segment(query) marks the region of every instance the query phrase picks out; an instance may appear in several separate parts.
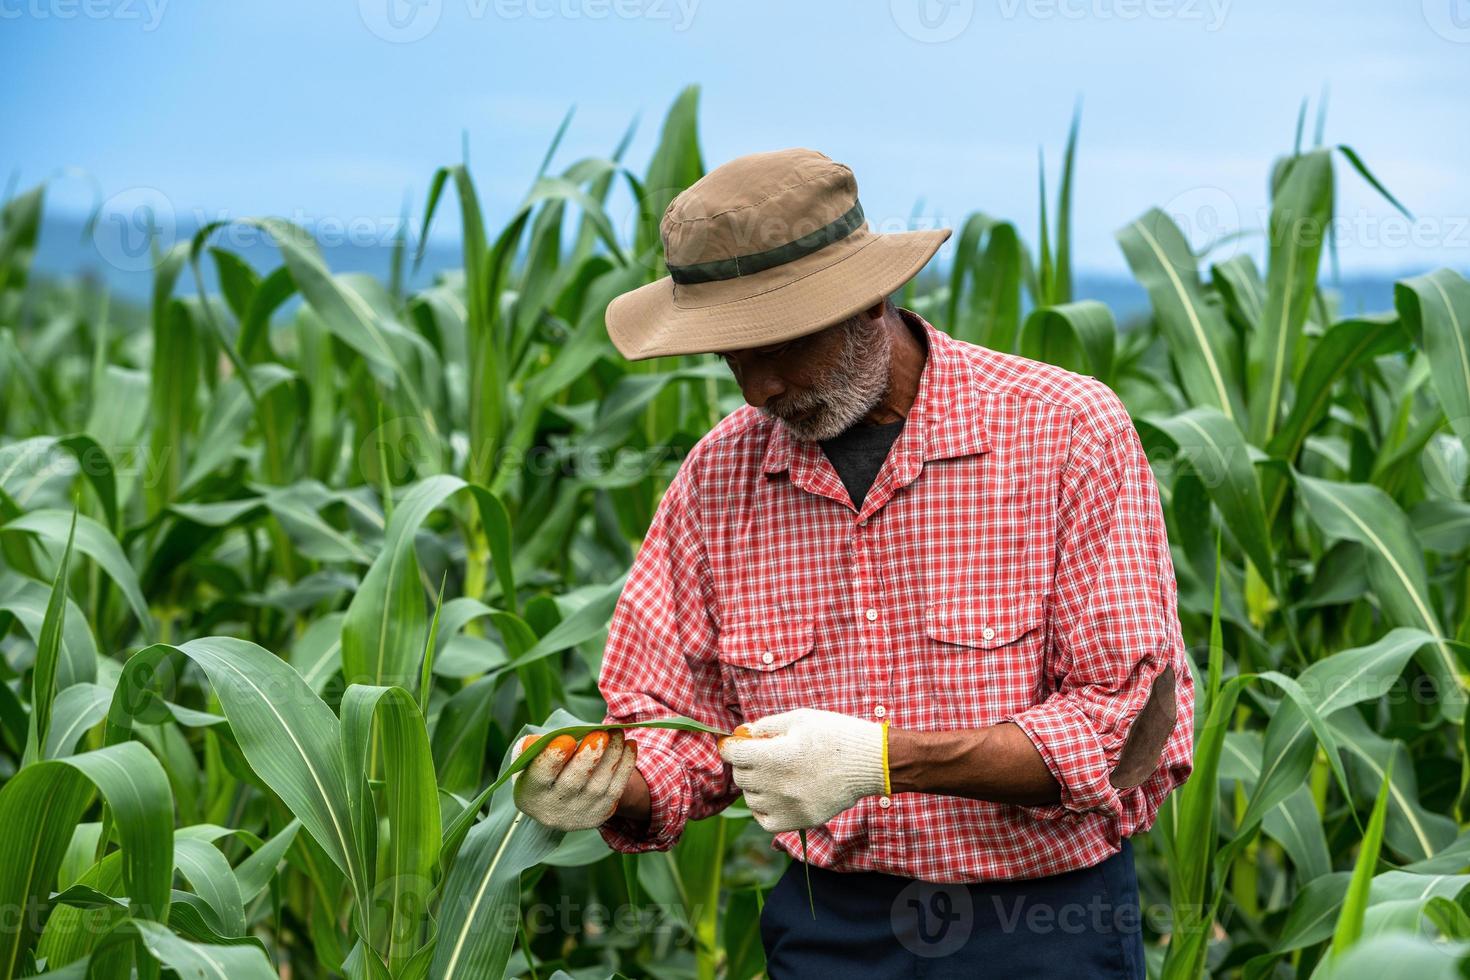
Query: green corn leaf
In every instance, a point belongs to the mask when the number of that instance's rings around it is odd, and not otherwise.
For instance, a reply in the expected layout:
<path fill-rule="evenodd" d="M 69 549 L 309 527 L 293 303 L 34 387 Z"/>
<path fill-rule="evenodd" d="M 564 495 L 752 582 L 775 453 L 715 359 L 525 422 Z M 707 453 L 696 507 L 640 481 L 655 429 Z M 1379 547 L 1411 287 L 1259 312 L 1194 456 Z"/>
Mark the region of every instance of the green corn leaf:
<path fill-rule="evenodd" d="M 270 316 L 298 290 L 288 267 L 282 265 L 264 277 L 251 294 L 249 304 L 241 318 L 237 344 L 241 357 L 249 363 L 267 359 L 269 352 L 267 334 Z"/>
<path fill-rule="evenodd" d="M 346 874 L 359 900 L 366 894 L 367 874 L 353 840 L 354 823 L 350 814 L 337 717 L 288 664 L 251 642 L 225 637 L 190 640 L 176 647 L 160 643 L 137 652 L 128 662 L 109 713 L 108 742 L 121 742 L 131 732 L 135 718 L 154 705 L 150 682 L 171 652 L 185 655 L 206 673 L 244 756 L 258 777 L 280 797 L 336 866 Z"/>
<path fill-rule="evenodd" d="M 1095 377 L 1107 383 L 1112 380 L 1117 328 L 1111 312 L 1106 305 L 1091 299 L 1038 309 L 1028 316 L 1021 331 L 1020 352 L 1023 356 L 1061 366 L 1073 371 Z"/>
<path fill-rule="evenodd" d="M 1298 785 L 1276 809 L 1267 813 L 1262 822 L 1263 833 L 1279 843 L 1290 858 L 1298 881 L 1303 885 L 1330 873 L 1332 860 L 1324 830 L 1310 789 L 1305 785 Z M 1334 735 L 1342 742 L 1341 733 L 1334 729 Z"/>
<path fill-rule="evenodd" d="M 809 906 L 812 918 L 816 918 L 814 899 L 814 893 L 811 886 L 810 877 L 810 865 L 808 859 L 807 830 L 803 828 L 798 831 L 801 848 L 803 867 L 806 887 L 808 892 Z"/>
<path fill-rule="evenodd" d="M 200 331 L 188 304 L 179 300 L 169 300 L 155 316 L 149 416 L 153 423 L 149 438 L 149 458 L 159 475 L 149 486 L 152 512 L 156 512 L 176 498 L 181 487 L 188 458 L 194 446 L 193 422 L 198 416 L 196 401 L 202 361 Z"/>
<path fill-rule="evenodd" d="M 731 890 L 723 925 L 723 946 L 728 954 L 728 980 L 754 980 L 766 967 L 760 934 L 761 891 L 758 887 Z"/>
<path fill-rule="evenodd" d="M 681 91 L 666 114 L 661 128 L 659 140 L 642 183 L 645 192 L 639 195 L 639 221 L 635 238 L 635 253 L 642 255 L 661 249 L 659 223 L 665 210 L 676 195 L 691 185 L 704 174 L 704 165 L 698 139 L 698 119 L 699 87 L 690 85 Z"/>
<path fill-rule="evenodd" d="M 1152 417 L 1142 420 L 1141 425 L 1152 427 L 1172 443 L 1182 462 L 1195 470 L 1221 515 L 1222 520 L 1273 592 L 1279 591 L 1272 540 L 1268 529 L 1260 485 L 1249 447 L 1238 426 L 1214 408 L 1200 407 L 1170 418 Z"/>
<path fill-rule="evenodd" d="M 66 883 L 65 893 L 78 887 L 106 897 L 107 901 L 86 909 L 67 904 L 59 904 L 50 911 L 34 951 L 36 958 L 56 967 L 80 960 L 84 963 L 100 937 L 106 934 L 126 914 L 127 898 L 114 898 L 123 892 L 121 851 L 110 851 L 100 860 L 95 860 L 102 827 L 97 823 L 80 826 L 74 835 L 68 861 L 75 857 L 82 870 L 68 884 L 63 876 L 58 878 L 58 887 Z M 177 903 L 171 903 L 169 919 L 176 930 L 179 917 Z M 89 828 L 86 833 L 81 832 L 83 827 Z M 62 876 L 67 871 L 63 863 Z M 95 837 L 90 828 L 95 828 Z"/>
<path fill-rule="evenodd" d="M 517 915 L 507 916 L 505 909 L 518 905 L 520 872 L 549 856 L 558 845 L 563 834 L 544 827 L 518 810 L 508 793 L 495 799 L 488 817 L 469 830 L 458 849 L 445 883 L 442 907 L 449 910 L 440 923 L 437 943 L 429 974 L 442 980 L 502 975 L 515 943 Z"/>
<path fill-rule="evenodd" d="M 248 904 L 252 902 L 269 886 L 301 826 L 299 819 L 293 819 L 271 838 L 263 843 L 248 857 L 241 861 L 235 870 L 243 900 Z"/>
<path fill-rule="evenodd" d="M 117 539 L 100 523 L 84 515 L 77 515 L 73 548 L 96 562 L 122 593 L 145 635 L 151 637 L 154 627 L 137 575 Z M 73 537 L 72 526 L 73 512 L 60 510 L 42 509 L 28 512 L 0 525 L 0 531 L 34 534 L 57 548 L 64 548 L 67 540 Z"/>
<path fill-rule="evenodd" d="M 314 241 L 302 228 L 277 218 L 245 218 L 235 223 L 263 230 L 275 244 L 298 289 L 331 333 L 358 353 L 382 376 L 400 386 L 418 421 L 436 438 L 439 434 L 438 424 L 428 405 L 412 365 L 413 358 L 435 358 L 432 349 L 420 336 L 394 321 L 374 298 L 363 291 L 363 282 L 347 276 L 333 276 Z M 203 242 L 225 222 L 213 222 L 202 227 L 194 236 L 193 247 L 197 253 Z"/>
<path fill-rule="evenodd" d="M 1266 447 L 1271 456 L 1295 463 L 1309 434 L 1327 414 L 1335 391 L 1340 381 L 1372 358 L 1400 350 L 1407 346 L 1408 336 L 1396 315 L 1381 314 L 1343 320 L 1333 324 L 1313 347 L 1296 381 L 1296 395 L 1289 412 Z M 1262 475 L 1268 518 L 1273 518 L 1283 502 L 1290 483 L 1286 475 L 1275 470 L 1267 470 Z"/>
<path fill-rule="evenodd" d="M 1333 194 L 1331 151 L 1317 150 L 1292 159 L 1282 184 L 1275 189 L 1269 221 L 1269 248 L 1266 303 L 1260 329 L 1252 334 L 1248 350 L 1250 421 L 1249 433 L 1253 442 L 1263 446 L 1275 434 L 1295 370 L 1294 361 L 1299 339 L 1316 286 L 1320 257 L 1332 214 Z"/>
<path fill-rule="evenodd" d="M 179 870 L 195 893 L 206 902 L 213 913 L 217 929 L 225 936 L 238 937 L 245 935 L 246 927 L 244 905 L 238 879 L 220 850 L 207 841 L 180 837 L 175 842 L 175 861 Z"/>
<path fill-rule="evenodd" d="M 1363 921 L 1367 909 L 1372 880 L 1377 867 L 1383 836 L 1388 798 L 1389 779 L 1386 778 L 1375 802 L 1358 854 L 1333 936 L 1331 950 L 1334 958 L 1342 956 L 1362 935 Z M 1388 769 L 1391 778 L 1392 765 L 1391 760 Z"/>
<path fill-rule="evenodd" d="M 37 645 L 31 685 L 31 711 L 27 745 L 23 765 L 46 756 L 45 738 L 50 734 L 52 709 L 57 692 L 57 678 L 67 604 L 67 582 L 78 514 L 74 511 L 65 546 L 58 564 Z"/>
<path fill-rule="evenodd" d="M 729 822 L 716 816 L 688 823 L 679 841 L 672 850 L 676 872 L 681 884 L 681 895 L 685 908 L 685 918 L 691 925 L 697 943 L 713 949 L 718 942 L 718 930 L 721 884 L 726 846 L 726 827 Z"/>
<path fill-rule="evenodd" d="M 428 633 L 422 655 L 419 682 L 419 697 L 418 702 L 420 714 L 427 717 L 429 707 L 429 696 L 433 683 L 433 666 L 438 647 L 438 635 L 440 624 L 440 618 L 444 603 L 443 598 L 447 575 L 447 571 L 442 578 L 435 602 L 433 615 L 429 625 Z"/>
<path fill-rule="evenodd" d="M 1209 714 L 1198 733 L 1191 780 L 1175 793 L 1176 823 L 1174 834 L 1179 842 L 1192 842 L 1196 847 L 1175 849 L 1175 866 L 1170 868 L 1171 902 L 1177 919 L 1162 971 L 1165 978 L 1198 978 L 1202 971 L 1213 913 L 1207 890 L 1216 857 L 1218 794 L 1217 773 L 1231 714 L 1248 679 L 1238 676 L 1227 680 L 1213 700 Z"/>
<path fill-rule="evenodd" d="M 283 487 L 255 487 L 262 492 L 260 499 L 286 532 L 298 552 L 314 561 L 371 564 L 372 556 L 357 542 L 324 519 L 321 512 L 327 506 L 340 502 L 351 504 L 351 498 L 334 493 L 315 481 L 302 481 Z M 236 510 L 247 502 L 231 502 L 227 504 L 191 507 L 186 510 L 175 506 L 193 520 L 224 520 L 229 523 L 245 514 Z"/>
<path fill-rule="evenodd" d="M 0 300 L 6 293 L 22 289 L 26 281 L 26 273 L 38 239 L 46 184 L 41 184 L 5 201 L 0 216 Z"/>
<path fill-rule="evenodd" d="M 66 598 L 66 614 L 62 619 L 61 649 L 56 671 L 56 685 L 58 692 L 64 692 L 74 685 L 96 681 L 98 667 L 98 648 L 84 612 L 74 600 Z M 51 596 L 51 587 L 37 580 L 0 570 L 0 613 L 11 615 L 34 643 L 39 644 L 44 627 L 46 612 Z"/>
<path fill-rule="evenodd" d="M 529 649 L 513 657 L 503 670 L 513 670 L 573 647 L 599 634 L 605 629 L 620 595 L 626 575 L 599 590 L 589 601 L 542 637 Z"/>
<path fill-rule="evenodd" d="M 480 505 L 480 513 L 490 550 L 490 559 L 499 585 L 502 604 L 511 612 L 516 611 L 516 587 L 513 566 L 513 550 L 511 520 L 505 505 L 497 495 L 487 493 L 477 498 Z"/>
<path fill-rule="evenodd" d="M 1422 547 L 1406 515 L 1386 492 L 1373 485 L 1339 483 L 1295 473 L 1294 478 L 1311 519 L 1330 537 L 1355 541 L 1365 549 L 1370 584 L 1390 622 L 1419 629 L 1437 638 L 1444 636 L 1430 594 Z M 1441 714 L 1449 721 L 1458 721 L 1463 715 L 1466 704 L 1462 667 L 1448 640 L 1436 639 L 1438 654 L 1431 669 L 1439 688 Z"/>
<path fill-rule="evenodd" d="M 226 464 L 241 443 L 248 425 L 261 403 L 273 389 L 298 380 L 292 372 L 278 364 L 261 364 L 248 368 L 247 373 L 251 380 L 249 388 L 239 377 L 231 378 L 216 389 L 199 433 L 198 443 L 190 456 L 187 469 L 180 478 L 179 492 L 187 494 L 207 477 Z M 305 396 L 304 388 L 297 393 Z"/>
<path fill-rule="evenodd" d="M 107 519 L 106 525 L 115 532 L 119 529 L 118 480 L 111 456 L 106 448 L 90 435 L 79 433 L 63 437 L 41 436 L 17 441 L 0 447 L 0 486 L 23 507 L 28 506 L 32 490 L 43 482 L 39 470 L 54 463 L 57 450 L 64 450 L 76 460 L 80 474 L 89 480 Z"/>
<path fill-rule="evenodd" d="M 1211 283 L 1220 294 L 1234 321 L 1242 326 L 1244 333 L 1252 333 L 1260 328 L 1265 309 L 1266 295 L 1259 274 L 1254 262 L 1248 254 L 1242 253 L 1211 266 Z"/>
<path fill-rule="evenodd" d="M 394 974 L 401 970 L 416 948 L 410 940 L 427 911 L 439 852 L 440 810 L 432 755 L 424 720 L 414 699 L 405 689 L 351 685 L 343 696 L 341 712 L 342 750 L 348 773 L 347 795 L 364 868 L 383 868 L 383 874 L 372 883 L 371 945 Z M 383 774 L 383 812 L 376 811 L 367 775 L 380 769 Z M 386 860 L 378 860 L 380 822 L 386 822 Z M 381 765 L 372 760 L 380 750 Z"/>
<path fill-rule="evenodd" d="M 40 761 L 26 767 L 0 787 L 0 825 L 7 829 L 0 837 L 0 902 L 17 913 L 0 926 L 0 978 L 8 980 L 19 975 L 35 936 L 36 905 L 49 895 L 76 825 L 96 788 L 106 800 L 120 844 L 121 883 L 136 916 L 162 920 L 168 917 L 170 882 L 173 866 L 173 799 L 163 767 L 140 743 L 125 743 L 59 760 Z"/>
<path fill-rule="evenodd" d="M 1413 977 L 1417 980 L 1458 980 L 1463 976 L 1456 964 L 1464 962 L 1470 944 L 1431 939 L 1424 936 L 1408 934 L 1402 931 L 1364 938 L 1346 953 L 1323 964 L 1321 975 L 1325 980 L 1379 980 L 1384 977 Z"/>
<path fill-rule="evenodd" d="M 1342 750 L 1356 785 L 1372 793 L 1387 782 L 1389 798 L 1385 830 L 1385 843 L 1393 852 L 1415 861 L 1427 861 L 1440 854 L 1453 843 L 1458 826 L 1450 816 L 1427 809 L 1421 801 L 1418 781 L 1408 749 L 1402 742 L 1392 741 L 1373 731 L 1358 711 L 1338 711 L 1330 721 L 1334 736 Z"/>
<path fill-rule="evenodd" d="M 977 213 L 970 216 L 961 229 L 951 267 L 945 329 L 959 339 L 1006 352 L 1014 351 L 1021 322 L 1021 295 L 1024 276 L 1022 249 L 1014 224 Z"/>
<path fill-rule="evenodd" d="M 1195 405 L 1212 407 L 1239 424 L 1245 418 L 1241 396 L 1240 353 L 1221 309 L 1207 302 L 1200 284 L 1195 259 L 1181 230 L 1163 211 L 1152 209 L 1116 233 L 1135 278 L 1148 292 L 1156 321 L 1167 339 L 1188 399 Z"/>
<path fill-rule="evenodd" d="M 1418 655 L 1423 663 L 1429 662 L 1437 652 L 1438 638 L 1418 629 L 1396 628 L 1373 644 L 1335 653 L 1309 666 L 1296 680 L 1310 695 L 1317 714 L 1328 718 L 1347 707 L 1383 696 L 1391 689 L 1413 656 Z M 1239 824 L 1247 829 L 1282 802 L 1306 778 L 1312 755 L 1312 725 L 1299 706 L 1288 698 L 1276 709 L 1267 727 L 1256 789 Z"/>
<path fill-rule="evenodd" d="M 1348 145 L 1341 144 L 1336 147 L 1344 156 L 1358 173 L 1366 181 L 1386 200 L 1405 217 L 1412 221 L 1413 217 L 1412 213 L 1400 203 L 1397 199 L 1372 173 L 1356 151 Z"/>
<path fill-rule="evenodd" d="M 259 285 L 260 277 L 246 261 L 233 253 L 219 247 L 211 247 L 208 251 L 214 263 L 223 297 L 237 320 L 243 320 L 247 314 L 250 298 Z"/>
<path fill-rule="evenodd" d="M 1470 450 L 1470 284 L 1463 276 L 1449 269 L 1441 269 L 1432 273 L 1405 280 L 1395 285 L 1395 304 L 1405 324 L 1423 350 L 1429 363 L 1433 387 L 1454 432 Z"/>
<path fill-rule="evenodd" d="M 78 683 L 60 692 L 51 708 L 51 726 L 46 738 L 46 751 L 43 758 L 63 758 L 75 751 L 78 739 L 107 716 L 107 705 L 112 704 L 112 689 L 86 682 Z"/>
<path fill-rule="evenodd" d="M 212 980 L 276 980 L 277 974 L 262 950 L 253 945 L 213 945 L 189 941 L 179 937 L 165 927 L 145 920 L 129 919 L 118 925 L 116 936 L 124 938 L 131 932 L 137 935 L 148 952 L 159 964 L 168 968 L 179 977 L 194 977 Z"/>
<path fill-rule="evenodd" d="M 1075 167 L 1076 149 L 1080 124 L 1081 105 L 1080 98 L 1073 114 L 1064 151 L 1060 184 L 1058 189 L 1056 243 L 1053 293 L 1048 302 L 1053 306 L 1070 304 L 1072 300 L 1071 240 L 1072 190 Z"/>
<path fill-rule="evenodd" d="M 373 563 L 350 604 L 342 628 L 342 669 L 347 682 L 400 687 L 413 690 L 418 679 L 428 623 L 427 602 L 413 539 L 429 514 L 454 494 L 467 489 L 476 502 L 485 525 L 493 527 L 503 506 L 485 489 L 450 475 L 437 475 L 418 482 L 405 493 L 388 524 L 381 553 Z"/>

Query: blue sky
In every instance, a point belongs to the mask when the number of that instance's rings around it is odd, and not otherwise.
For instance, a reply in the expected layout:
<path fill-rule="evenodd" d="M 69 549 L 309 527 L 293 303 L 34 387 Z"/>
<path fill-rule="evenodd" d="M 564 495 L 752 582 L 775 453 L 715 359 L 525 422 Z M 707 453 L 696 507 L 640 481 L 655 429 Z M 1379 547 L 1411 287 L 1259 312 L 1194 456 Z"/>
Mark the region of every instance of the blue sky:
<path fill-rule="evenodd" d="M 1035 240 L 1037 150 L 1044 146 L 1053 181 L 1072 104 L 1084 100 L 1074 225 L 1077 265 L 1094 271 L 1125 272 L 1112 232 L 1152 204 L 1196 220 L 1201 238 L 1217 227 L 1259 227 L 1270 159 L 1289 148 L 1300 102 L 1329 90 L 1327 141 L 1353 145 L 1416 215 L 1413 225 L 1399 217 L 1339 161 L 1342 262 L 1347 271 L 1401 272 L 1447 263 L 1465 269 L 1470 248 L 1470 0 L 1296 0 L 864 0 L 848 3 L 741 0 L 252 0 L 0 0 L 0 181 L 15 173 L 24 187 L 70 166 L 92 174 L 107 200 L 163 199 L 181 216 L 281 215 L 322 227 L 391 227 L 407 195 L 417 215 L 433 168 L 459 159 L 462 132 L 469 135 L 473 172 L 493 222 L 516 205 L 566 109 L 577 110 L 557 163 L 608 153 L 635 116 L 641 121 L 628 160 L 642 171 L 663 113 L 685 83 L 702 85 L 701 128 L 708 167 L 746 152 L 796 145 L 812 146 L 854 167 L 871 221 L 893 231 L 921 207 L 924 222 L 956 226 L 974 209 L 1017 220 L 1026 239 Z M 85 211 L 95 195 L 89 180 L 68 175 L 53 184 L 51 207 Z"/>

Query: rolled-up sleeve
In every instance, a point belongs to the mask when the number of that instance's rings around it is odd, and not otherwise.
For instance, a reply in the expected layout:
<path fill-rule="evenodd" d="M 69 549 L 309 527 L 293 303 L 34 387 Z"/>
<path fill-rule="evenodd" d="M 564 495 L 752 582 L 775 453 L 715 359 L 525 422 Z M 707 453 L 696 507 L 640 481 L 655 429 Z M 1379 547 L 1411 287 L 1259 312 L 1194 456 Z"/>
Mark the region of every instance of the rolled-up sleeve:
<path fill-rule="evenodd" d="M 722 698 L 713 607 L 712 580 L 704 552 L 693 472 L 698 461 L 687 457 L 662 498 L 615 607 L 599 676 L 599 689 L 607 705 L 606 722 L 628 723 L 683 715 L 727 731 L 738 724 Z M 713 735 L 646 728 L 628 733 L 637 744 L 637 767 L 650 789 L 651 818 L 645 825 L 615 816 L 599 828 L 609 846 L 624 853 L 667 849 L 677 842 L 688 820 L 705 817 L 726 807 L 740 793 L 717 751 Z"/>
<path fill-rule="evenodd" d="M 1113 395 L 1101 417 L 1077 424 L 1061 482 L 1055 579 L 1048 619 L 1048 652 L 1044 671 L 1051 693 L 1040 703 L 1006 717 L 1027 734 L 1060 786 L 1060 804 L 1025 807 L 1034 816 L 1053 819 L 1095 810 L 1114 818 L 1115 830 L 1124 836 L 1149 827 L 1163 797 L 1189 775 L 1192 762 L 1193 681 L 1186 661 L 1177 608 L 1177 587 L 1156 483 L 1140 440 L 1122 405 Z M 1148 699 L 1155 679 L 1171 665 L 1175 676 L 1175 724 L 1162 750 L 1158 768 L 1140 785 L 1120 791 L 1110 782 L 1130 731 Z"/>

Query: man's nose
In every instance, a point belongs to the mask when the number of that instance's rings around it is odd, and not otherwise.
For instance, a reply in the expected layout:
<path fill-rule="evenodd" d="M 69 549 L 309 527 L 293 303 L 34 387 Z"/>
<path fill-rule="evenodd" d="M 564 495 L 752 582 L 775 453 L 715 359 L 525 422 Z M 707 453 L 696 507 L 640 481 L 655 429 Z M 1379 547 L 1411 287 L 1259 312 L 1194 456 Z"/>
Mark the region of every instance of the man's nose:
<path fill-rule="evenodd" d="M 747 403 L 756 408 L 763 408 L 768 401 L 785 393 L 787 389 L 785 384 L 775 372 L 766 369 L 752 368 L 745 371 L 742 380 L 742 391 Z"/>

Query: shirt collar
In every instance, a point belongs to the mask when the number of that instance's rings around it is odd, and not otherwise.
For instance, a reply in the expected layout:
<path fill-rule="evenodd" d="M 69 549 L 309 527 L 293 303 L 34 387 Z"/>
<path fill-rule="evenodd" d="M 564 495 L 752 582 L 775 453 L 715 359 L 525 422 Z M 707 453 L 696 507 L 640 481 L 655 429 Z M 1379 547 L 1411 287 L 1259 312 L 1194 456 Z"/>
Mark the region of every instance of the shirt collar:
<path fill-rule="evenodd" d="M 912 331 L 921 332 L 927 342 L 927 354 L 918 389 L 905 424 L 894 447 L 894 455 L 907 456 L 918 463 L 990 451 L 991 440 L 984 425 L 975 370 L 957 341 L 914 312 L 898 309 Z M 772 418 L 769 437 L 761 468 L 765 474 L 777 473 L 795 466 L 813 466 L 822 453 L 819 444 L 795 439 L 784 424 Z"/>

